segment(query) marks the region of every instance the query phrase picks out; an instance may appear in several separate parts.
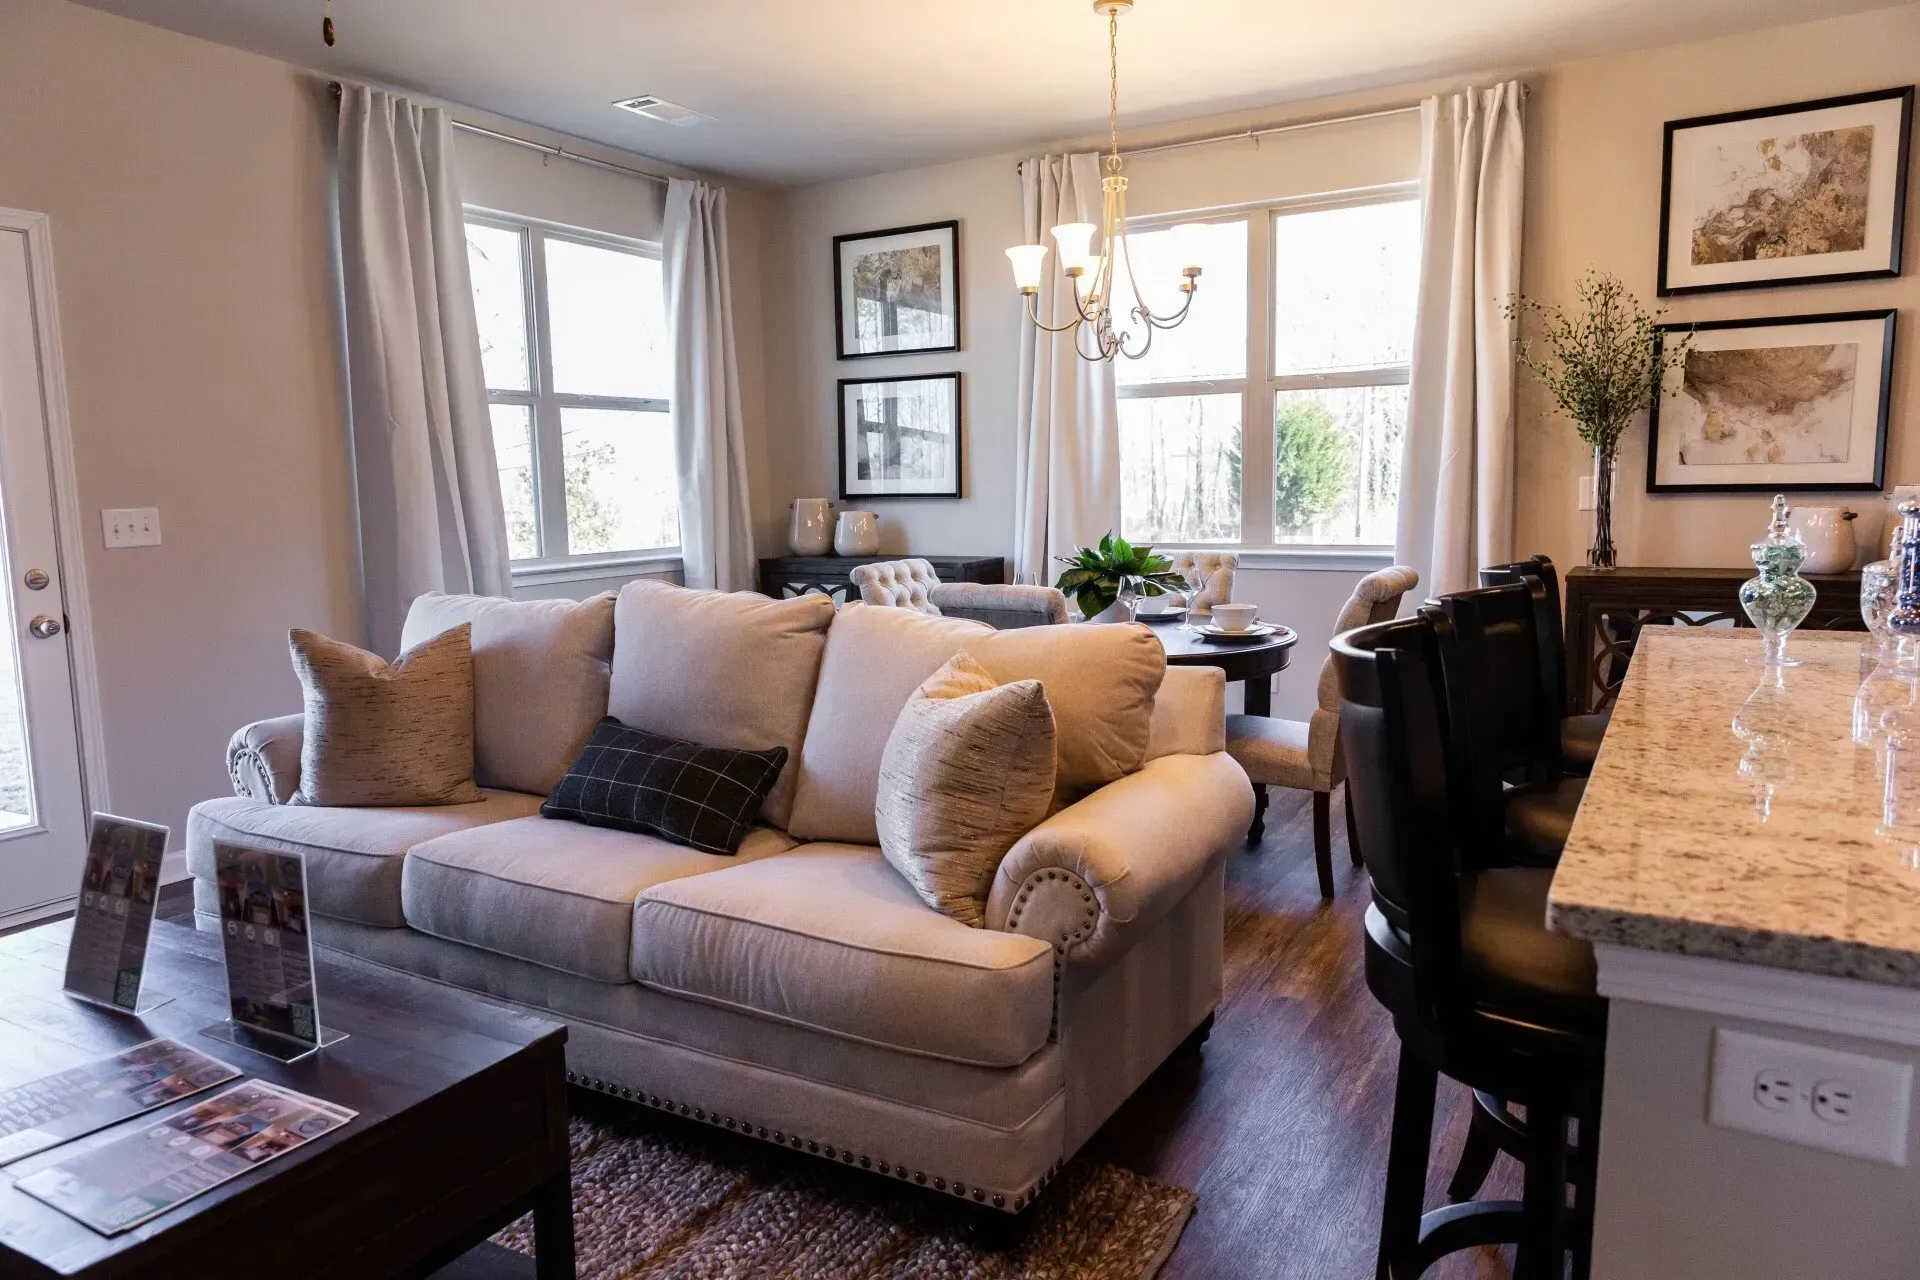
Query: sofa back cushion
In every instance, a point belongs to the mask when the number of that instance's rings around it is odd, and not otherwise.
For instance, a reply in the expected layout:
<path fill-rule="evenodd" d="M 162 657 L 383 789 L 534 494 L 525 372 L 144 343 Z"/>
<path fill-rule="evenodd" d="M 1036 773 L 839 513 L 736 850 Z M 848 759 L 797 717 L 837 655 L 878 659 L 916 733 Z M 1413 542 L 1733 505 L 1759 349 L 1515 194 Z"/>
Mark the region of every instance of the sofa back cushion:
<path fill-rule="evenodd" d="M 826 643 L 819 684 L 800 754 L 789 833 L 803 840 L 833 840 L 870 845 L 879 843 L 874 810 L 883 751 L 902 708 L 920 685 L 959 652 L 994 634 L 984 623 L 926 615 L 913 610 L 881 606 L 849 605 L 834 619 Z"/>
<path fill-rule="evenodd" d="M 404 649 L 460 624 L 471 624 L 474 689 L 475 779 L 480 786 L 547 795 L 580 752 L 596 724 L 607 712 L 614 606 L 611 592 L 586 600 L 511 600 L 493 597 L 428 593 L 415 599 L 404 625 L 401 642 Z"/>
<path fill-rule="evenodd" d="M 1166 670 L 1164 647 L 1145 624 L 1059 625 L 998 632 L 976 623 L 883 607 L 849 606 L 834 620 L 800 759 L 790 834 L 802 839 L 878 844 L 874 812 L 882 753 L 901 710 L 917 688 L 952 657 L 964 650 L 1000 684 L 1034 678 L 1042 683 L 1055 718 L 1057 760 L 1055 806 L 1138 769 L 1145 759 L 1155 697 Z"/>
<path fill-rule="evenodd" d="M 611 688 L 605 712 L 629 727 L 712 746 L 756 750 L 785 745 L 790 759 L 760 810 L 763 818 L 776 826 L 788 827 L 793 802 L 795 769 L 791 761 L 800 754 L 835 606 L 822 594 L 775 601 L 757 594 L 691 590 L 656 580 L 628 582 L 616 600 Z"/>

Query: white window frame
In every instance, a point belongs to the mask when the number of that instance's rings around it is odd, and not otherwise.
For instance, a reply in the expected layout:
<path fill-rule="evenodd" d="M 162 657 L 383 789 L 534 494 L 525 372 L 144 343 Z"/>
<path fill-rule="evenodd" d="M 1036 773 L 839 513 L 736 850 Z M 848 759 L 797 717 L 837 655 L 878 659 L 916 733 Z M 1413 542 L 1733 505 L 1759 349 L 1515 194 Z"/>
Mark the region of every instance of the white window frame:
<path fill-rule="evenodd" d="M 511 573 L 517 585 L 542 585 L 614 576 L 627 567 L 652 570 L 681 565 L 680 546 L 583 554 L 549 554 L 550 548 L 567 546 L 564 449 L 561 411 L 570 407 L 668 413 L 671 404 L 667 398 L 606 396 L 560 393 L 555 388 L 547 294 L 546 244 L 550 240 L 567 241 L 659 260 L 663 252 L 658 244 L 469 205 L 463 209 L 465 222 L 515 233 L 522 239 L 523 310 L 530 361 L 528 390 L 486 388 L 489 404 L 525 406 L 531 410 L 533 475 L 538 556 L 511 562 Z"/>
<path fill-rule="evenodd" d="M 1276 543 L 1273 516 L 1273 426 L 1278 394 L 1283 391 L 1402 385 L 1410 382 L 1410 365 L 1398 364 L 1314 374 L 1277 374 L 1273 342 L 1277 297 L 1272 285 L 1272 258 L 1278 218 L 1296 214 L 1421 199 L 1417 181 L 1223 207 L 1202 211 L 1129 218 L 1128 231 L 1153 231 L 1180 224 L 1242 222 L 1247 225 L 1247 377 L 1158 382 L 1117 388 L 1120 399 L 1152 398 L 1236 393 L 1242 396 L 1241 541 L 1168 543 L 1165 548 L 1236 552 L 1242 567 L 1348 570 L 1384 567 L 1393 560 L 1393 546 L 1349 543 Z M 1206 306 L 1205 276 L 1193 305 Z"/>

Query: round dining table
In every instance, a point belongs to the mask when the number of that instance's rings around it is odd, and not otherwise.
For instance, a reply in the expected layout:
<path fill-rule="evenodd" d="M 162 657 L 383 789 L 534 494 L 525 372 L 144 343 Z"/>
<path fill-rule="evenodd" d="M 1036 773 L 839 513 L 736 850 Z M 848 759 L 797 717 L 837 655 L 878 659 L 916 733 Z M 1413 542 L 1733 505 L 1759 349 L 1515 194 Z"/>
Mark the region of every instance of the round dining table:
<path fill-rule="evenodd" d="M 1140 617 L 1136 620 L 1149 624 L 1165 648 L 1170 666 L 1216 666 L 1225 672 L 1226 680 L 1244 682 L 1244 709 L 1247 714 L 1266 716 L 1271 714 L 1271 676 L 1287 668 L 1298 636 L 1291 628 L 1280 626 L 1273 632 L 1257 639 L 1226 641 L 1210 640 L 1179 618 Z"/>

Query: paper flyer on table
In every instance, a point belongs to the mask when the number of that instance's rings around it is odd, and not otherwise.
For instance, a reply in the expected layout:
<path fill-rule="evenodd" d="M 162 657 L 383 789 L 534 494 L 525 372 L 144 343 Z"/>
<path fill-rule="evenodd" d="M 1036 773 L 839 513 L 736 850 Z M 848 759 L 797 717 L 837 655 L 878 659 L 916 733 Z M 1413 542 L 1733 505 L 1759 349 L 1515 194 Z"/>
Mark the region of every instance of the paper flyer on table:
<path fill-rule="evenodd" d="M 72 994 L 131 1012 L 138 1009 L 148 943 L 169 828 L 97 813 L 92 816 L 91 835 L 68 950 L 64 987 Z"/>
<path fill-rule="evenodd" d="M 0 1091 L 0 1165 L 8 1163 L 240 1077 L 240 1070 L 171 1039 L 155 1039 L 86 1063 Z"/>
<path fill-rule="evenodd" d="M 131 1134 L 103 1142 L 19 1179 L 17 1188 L 105 1235 L 117 1235 L 349 1122 L 359 1113 L 259 1081 L 248 1081 Z"/>

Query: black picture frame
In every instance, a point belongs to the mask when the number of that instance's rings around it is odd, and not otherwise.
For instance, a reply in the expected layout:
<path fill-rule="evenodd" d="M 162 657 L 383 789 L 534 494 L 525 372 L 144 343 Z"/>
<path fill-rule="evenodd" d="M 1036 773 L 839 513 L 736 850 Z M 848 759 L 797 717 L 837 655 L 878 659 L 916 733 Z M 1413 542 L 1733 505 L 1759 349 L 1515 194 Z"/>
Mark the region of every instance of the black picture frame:
<path fill-rule="evenodd" d="M 958 220 L 946 220 L 878 230 L 838 235 L 832 238 L 833 321 L 836 338 L 836 358 L 842 361 L 877 357 L 955 352 L 962 350 L 960 225 Z M 935 237 L 946 236 L 945 252 L 950 274 L 952 330 L 952 342 L 942 344 L 904 347 L 884 347 L 872 350 L 857 350 L 857 335 L 849 335 L 845 291 L 845 258 L 849 248 L 864 242 L 901 236 L 922 235 Z"/>
<path fill-rule="evenodd" d="M 1671 323 L 1656 326 L 1655 360 L 1662 354 L 1667 332 L 1705 332 L 1877 321 L 1882 324 L 1872 476 L 1860 481 L 1829 482 L 1661 483 L 1658 478 L 1662 455 L 1659 438 L 1661 407 L 1667 397 L 1664 386 L 1656 391 L 1649 413 L 1646 481 L 1648 494 L 1727 493 L 1808 493 L 1875 492 L 1884 490 L 1898 309 L 1886 308 L 1846 312 L 1706 321 L 1689 324 Z"/>
<path fill-rule="evenodd" d="M 1910 86 L 1697 117 L 1665 122 L 1663 136 L 1657 286 L 1658 296 L 1668 297 L 1759 288 L 1770 288 L 1898 277 L 1902 271 L 1904 227 L 1911 166 L 1915 86 Z M 1674 153 L 1676 136 L 1682 132 L 1741 123 L 1752 120 L 1864 105 L 1895 100 L 1900 102 L 1896 168 L 1893 187 L 1890 238 L 1885 265 L 1874 268 L 1813 274 L 1791 274 L 1745 280 L 1689 284 L 1672 284 L 1673 253 L 1672 230 L 1674 191 Z"/>
<path fill-rule="evenodd" d="M 840 500 L 959 499 L 964 495 L 962 479 L 965 460 L 962 373 L 954 372 L 840 379 L 837 383 L 838 413 L 838 489 Z M 850 388 L 921 382 L 944 382 L 949 384 L 952 421 L 950 465 L 951 485 L 935 489 L 921 489 L 904 492 L 874 487 L 864 487 L 849 482 Z"/>

